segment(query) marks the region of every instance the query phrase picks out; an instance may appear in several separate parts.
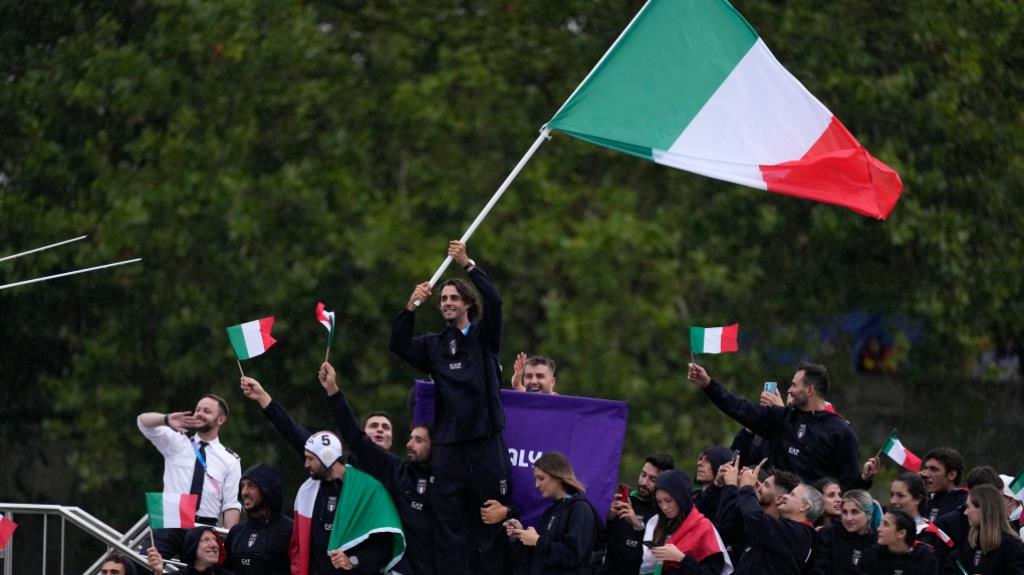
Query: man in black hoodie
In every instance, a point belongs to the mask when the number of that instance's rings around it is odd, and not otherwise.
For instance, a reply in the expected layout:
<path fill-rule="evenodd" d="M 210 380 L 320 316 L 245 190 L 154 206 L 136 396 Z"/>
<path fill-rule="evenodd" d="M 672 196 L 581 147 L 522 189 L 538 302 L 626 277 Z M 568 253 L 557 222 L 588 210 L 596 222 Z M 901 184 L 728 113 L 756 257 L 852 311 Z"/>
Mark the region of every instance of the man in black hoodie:
<path fill-rule="evenodd" d="M 226 539 L 228 557 L 227 566 L 239 575 L 270 575 L 289 572 L 289 543 L 293 527 L 292 519 L 282 514 L 282 473 L 275 468 L 262 463 L 250 467 L 242 475 L 239 492 L 249 521 L 237 524 L 230 529 Z"/>
<path fill-rule="evenodd" d="M 642 542 L 646 522 L 658 512 L 653 494 L 655 483 L 663 472 L 674 469 L 674 460 L 670 455 L 658 453 L 647 456 L 639 474 L 636 488 L 629 496 L 628 500 L 623 500 L 617 495 L 611 506 L 608 518 L 605 536 L 606 542 L 606 551 L 603 564 L 598 572 L 602 575 L 636 575 L 640 568 L 643 552 Z"/>
<path fill-rule="evenodd" d="M 702 452 L 698 459 L 695 479 L 701 486 L 700 490 L 695 491 L 692 497 L 694 505 L 707 517 L 712 520 L 716 517 L 721 491 L 721 487 L 715 484 L 715 479 L 722 464 L 732 461 L 734 454 L 732 450 L 723 446 L 714 446 Z"/>
<path fill-rule="evenodd" d="M 452 240 L 448 247 L 448 256 L 465 269 L 482 299 L 482 306 L 471 288 L 461 279 L 448 279 L 441 285 L 439 310 L 447 325 L 440 333 L 429 333 L 414 337 L 416 308 L 430 297 L 433 288 L 428 281 L 417 285 L 404 308 L 394 320 L 389 349 L 411 366 L 430 375 L 434 381 L 433 460 L 434 480 L 430 491 L 436 522 L 437 556 L 445 558 L 446 572 L 456 575 L 468 572 L 501 573 L 509 569 L 507 537 L 501 524 L 485 524 L 480 515 L 481 507 L 493 500 L 506 507 L 510 501 L 510 461 L 501 433 L 505 423 L 505 414 L 500 399 L 500 371 L 499 356 L 503 325 L 502 301 L 498 289 L 483 270 L 467 255 L 465 243 Z"/>
<path fill-rule="evenodd" d="M 356 456 L 354 465 L 376 478 L 388 491 L 400 516 L 407 543 L 405 556 L 394 570 L 405 575 L 432 575 L 445 572 L 444 566 L 435 564 L 433 518 L 429 497 L 431 470 L 431 449 L 430 430 L 427 425 L 414 425 L 406 446 L 407 458 L 403 460 L 385 449 L 367 435 L 364 428 L 360 428 L 358 421 L 344 395 L 338 388 L 335 368 L 325 361 L 318 372 L 319 381 L 328 395 L 328 404 L 341 436 Z"/>
<path fill-rule="evenodd" d="M 862 480 L 857 438 L 848 422 L 834 412 L 826 410 L 826 398 L 830 385 L 828 370 L 823 366 L 806 362 L 799 365 L 787 393 L 789 398 L 786 406 L 758 405 L 733 394 L 711 378 L 703 367 L 694 363 L 689 364 L 688 379 L 704 391 L 705 395 L 724 413 L 766 440 L 770 447 L 770 465 L 774 468 L 796 473 L 804 482 L 811 483 L 823 477 L 835 477 L 844 490 L 859 486 Z"/>
<path fill-rule="evenodd" d="M 176 572 L 182 575 L 236 575 L 233 572 L 220 566 L 224 562 L 225 552 L 224 544 L 218 533 L 211 526 L 203 526 L 190 529 L 185 533 L 182 551 L 182 559 L 186 564 L 186 568 Z M 164 562 L 156 548 L 150 547 L 147 551 L 147 560 L 154 575 L 163 575 Z"/>

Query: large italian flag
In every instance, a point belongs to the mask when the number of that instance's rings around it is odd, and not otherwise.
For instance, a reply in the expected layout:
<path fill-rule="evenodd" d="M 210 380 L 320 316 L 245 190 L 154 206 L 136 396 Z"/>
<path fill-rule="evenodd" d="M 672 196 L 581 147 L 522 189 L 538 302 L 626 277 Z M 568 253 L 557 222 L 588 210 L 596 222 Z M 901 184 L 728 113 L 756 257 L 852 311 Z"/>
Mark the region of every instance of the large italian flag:
<path fill-rule="evenodd" d="M 587 77 L 548 123 L 547 128 L 668 166 L 722 180 L 787 195 L 843 206 L 864 215 L 885 219 L 903 190 L 898 173 L 870 155 L 833 114 L 778 62 L 756 32 L 726 0 L 649 0 Z"/>

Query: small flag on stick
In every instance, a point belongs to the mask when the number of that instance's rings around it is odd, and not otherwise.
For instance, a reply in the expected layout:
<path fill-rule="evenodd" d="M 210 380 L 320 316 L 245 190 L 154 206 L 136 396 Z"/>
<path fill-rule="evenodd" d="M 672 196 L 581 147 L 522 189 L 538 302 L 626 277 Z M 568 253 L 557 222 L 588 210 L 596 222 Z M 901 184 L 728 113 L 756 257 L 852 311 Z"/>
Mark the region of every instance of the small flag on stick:
<path fill-rule="evenodd" d="M 909 471 L 918 472 L 922 463 L 921 459 L 906 448 L 893 432 L 888 439 L 882 450 L 888 457 Z"/>
<path fill-rule="evenodd" d="M 715 354 L 738 351 L 738 323 L 722 327 L 690 327 L 690 346 L 693 353 Z"/>
<path fill-rule="evenodd" d="M 327 340 L 327 351 L 325 355 L 325 363 L 329 357 L 329 352 L 332 345 L 335 332 L 335 313 L 332 311 L 326 311 L 324 303 L 318 303 L 316 309 L 316 317 L 319 323 L 328 331 Z"/>
<path fill-rule="evenodd" d="M 149 516 L 150 529 L 175 528 L 190 528 L 195 527 L 196 510 L 198 503 L 198 495 L 194 494 L 160 493 L 145 493 L 147 509 Z"/>
<path fill-rule="evenodd" d="M 3 515 L 0 515 L 0 550 L 3 550 L 12 536 L 17 527 L 17 523 Z"/>
<path fill-rule="evenodd" d="M 274 316 L 248 322 L 226 328 L 228 336 L 238 360 L 246 360 L 259 355 L 263 353 L 275 344 L 276 340 L 271 335 L 271 331 L 274 320 Z"/>

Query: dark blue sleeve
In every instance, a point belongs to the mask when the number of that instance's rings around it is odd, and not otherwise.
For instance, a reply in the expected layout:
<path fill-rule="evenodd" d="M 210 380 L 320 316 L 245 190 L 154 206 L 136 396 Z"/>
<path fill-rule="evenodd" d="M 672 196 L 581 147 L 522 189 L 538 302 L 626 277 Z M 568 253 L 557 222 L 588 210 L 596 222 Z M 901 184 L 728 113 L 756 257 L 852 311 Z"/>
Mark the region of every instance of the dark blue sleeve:
<path fill-rule="evenodd" d="M 285 440 L 302 458 L 305 454 L 305 443 L 311 433 L 293 419 L 291 417 L 280 403 L 272 400 L 270 404 L 262 411 Z"/>
<path fill-rule="evenodd" d="M 832 546 L 835 532 L 830 528 L 826 528 L 819 532 L 815 542 L 811 565 L 809 575 L 827 575 L 831 573 L 832 553 Z"/>
<path fill-rule="evenodd" d="M 1003 557 L 1004 572 L 1013 575 L 1024 575 L 1024 544 L 1018 539 L 1012 536 L 1004 535 L 1001 550 Z"/>
<path fill-rule="evenodd" d="M 665 575 L 719 575 L 722 571 L 725 564 L 723 553 L 716 553 L 706 557 L 701 561 L 696 561 L 692 556 L 687 556 L 674 568 L 664 568 L 662 572 Z"/>
<path fill-rule="evenodd" d="M 743 524 L 743 518 L 737 503 L 738 490 L 736 486 L 726 485 L 722 489 L 717 512 L 712 521 L 726 545 L 742 545 L 744 537 Z"/>
<path fill-rule="evenodd" d="M 483 301 L 483 317 L 482 322 L 483 340 L 491 352 L 496 354 L 499 352 L 503 326 L 503 305 L 499 291 L 487 275 L 480 267 L 476 266 L 469 273 L 469 277 L 480 294 Z"/>
<path fill-rule="evenodd" d="M 375 533 L 363 542 L 350 549 L 348 553 L 349 557 L 358 557 L 358 565 L 350 572 L 359 573 L 380 573 L 387 564 L 391 558 L 392 542 L 393 534 L 387 533 Z"/>
<path fill-rule="evenodd" d="M 415 368 L 427 373 L 431 371 L 428 342 L 425 337 L 413 337 L 415 322 L 415 316 L 414 312 L 403 309 L 396 318 L 393 324 L 391 336 L 389 343 L 389 350 Z"/>
<path fill-rule="evenodd" d="M 865 481 L 861 478 L 861 467 L 858 441 L 849 424 L 837 417 L 840 421 L 840 425 L 845 426 L 838 442 L 838 448 L 833 457 L 833 475 L 839 482 L 844 491 L 861 487 Z"/>
<path fill-rule="evenodd" d="M 951 552 L 941 570 L 942 575 L 962 575 L 962 572 L 957 564 L 959 562 L 962 564 L 960 557 L 960 550 L 958 549 Z"/>
<path fill-rule="evenodd" d="M 758 435 L 765 437 L 770 437 L 784 417 L 785 408 L 774 406 L 762 406 L 734 395 L 713 379 L 703 390 L 706 395 L 721 411 Z"/>
<path fill-rule="evenodd" d="M 343 394 L 340 392 L 328 397 L 327 401 L 333 418 L 342 438 L 352 450 L 358 459 L 358 467 L 362 469 L 386 485 L 390 485 L 390 478 L 394 469 L 400 464 L 399 458 L 385 450 L 372 441 L 359 426 L 358 421 L 349 404 Z"/>
<path fill-rule="evenodd" d="M 535 552 L 540 554 L 545 564 L 550 567 L 576 567 L 589 565 L 591 558 L 597 528 L 595 515 L 589 504 L 583 503 L 572 504 L 569 509 L 566 524 L 566 531 L 562 536 L 560 541 L 553 541 L 550 536 L 542 536 L 538 541 Z"/>
<path fill-rule="evenodd" d="M 737 504 L 743 516 L 744 527 L 750 541 L 760 543 L 782 556 L 790 556 L 795 550 L 785 543 L 782 521 L 766 514 L 757 499 L 753 487 L 744 487 L 739 489 L 737 496 Z M 799 557 L 800 562 L 807 557 Z"/>

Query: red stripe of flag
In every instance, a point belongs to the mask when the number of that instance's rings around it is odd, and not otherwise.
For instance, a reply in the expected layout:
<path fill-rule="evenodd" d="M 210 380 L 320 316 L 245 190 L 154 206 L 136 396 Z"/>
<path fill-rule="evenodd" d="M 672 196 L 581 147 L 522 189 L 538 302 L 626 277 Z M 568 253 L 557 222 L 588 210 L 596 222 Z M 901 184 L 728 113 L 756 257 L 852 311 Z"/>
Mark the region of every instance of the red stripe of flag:
<path fill-rule="evenodd" d="M 0 516 L 0 549 L 4 549 L 17 527 L 17 523 L 5 516 Z"/>
<path fill-rule="evenodd" d="M 738 323 L 727 326 L 723 326 L 721 340 L 721 352 L 734 352 L 738 351 Z"/>
<path fill-rule="evenodd" d="M 179 516 L 181 528 L 191 528 L 195 527 L 195 518 L 197 513 L 198 499 L 198 495 L 194 494 L 181 494 L 179 501 Z"/>
<path fill-rule="evenodd" d="M 761 165 L 760 170 L 768 191 L 843 206 L 863 215 L 885 220 L 898 200 L 903 189 L 899 175 L 864 149 L 837 118 L 833 117 L 828 127 L 801 159 L 774 165 Z"/>
<path fill-rule="evenodd" d="M 260 334 L 261 334 L 265 352 L 267 350 L 277 342 L 271 335 L 272 326 L 274 321 L 274 316 L 269 317 L 258 320 L 260 325 Z"/>
<path fill-rule="evenodd" d="M 922 462 L 920 458 L 908 450 L 904 446 L 905 460 L 902 465 L 906 470 L 914 472 L 919 472 L 922 465 Z"/>

